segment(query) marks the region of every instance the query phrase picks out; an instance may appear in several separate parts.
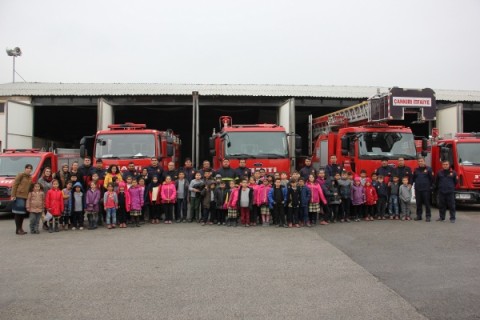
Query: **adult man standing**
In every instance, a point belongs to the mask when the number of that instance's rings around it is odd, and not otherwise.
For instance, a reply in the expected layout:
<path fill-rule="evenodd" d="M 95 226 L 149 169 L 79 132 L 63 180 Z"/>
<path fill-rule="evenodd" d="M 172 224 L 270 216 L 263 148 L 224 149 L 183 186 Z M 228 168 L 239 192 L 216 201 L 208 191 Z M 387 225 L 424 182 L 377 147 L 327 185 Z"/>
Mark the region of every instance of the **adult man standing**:
<path fill-rule="evenodd" d="M 403 157 L 399 157 L 398 160 L 398 164 L 397 168 L 394 169 L 394 175 L 398 176 L 399 177 L 399 181 L 402 181 L 403 177 L 408 177 L 408 184 L 411 185 L 412 183 L 412 170 L 410 167 L 406 166 L 405 165 L 405 161 Z"/>
<path fill-rule="evenodd" d="M 329 178 L 333 179 L 337 173 L 341 175 L 342 169 L 343 171 L 342 167 L 337 164 L 337 159 L 336 155 L 332 155 L 330 158 L 330 164 L 325 167 L 325 171 L 327 178 Z"/>
<path fill-rule="evenodd" d="M 212 175 L 216 174 L 215 173 L 215 172 L 211 166 L 210 161 L 208 160 L 204 160 L 202 164 L 202 168 L 199 169 L 201 170 L 199 170 L 202 176 L 203 177 L 205 170 L 210 170 L 212 171 Z"/>
<path fill-rule="evenodd" d="M 416 214 L 417 216 L 413 219 L 417 221 L 422 220 L 422 214 L 423 206 L 425 206 L 426 214 L 426 221 L 429 222 L 431 221 L 431 214 L 430 201 L 431 193 L 433 182 L 433 176 L 432 169 L 426 166 L 424 158 L 418 158 L 418 167 L 414 170 L 413 177 L 413 181 L 415 189 L 416 205 Z"/>
<path fill-rule="evenodd" d="M 317 175 L 317 172 L 313 167 L 311 163 L 311 158 L 309 157 L 305 159 L 305 164 L 303 168 L 299 171 L 301 177 L 306 181 L 308 181 L 308 176 L 311 174 L 313 174 L 316 179 Z"/>
<path fill-rule="evenodd" d="M 152 181 L 153 176 L 156 175 L 157 175 L 158 179 L 159 179 L 160 183 L 163 182 L 162 176 L 163 172 L 163 170 L 161 166 L 159 166 L 158 161 L 159 160 L 155 157 L 152 157 L 151 160 L 151 164 L 148 168 L 147 166 L 148 177 L 149 181 Z"/>
<path fill-rule="evenodd" d="M 129 162 L 126 171 L 122 173 L 122 177 L 123 181 L 126 181 L 128 176 L 131 176 L 133 180 L 134 179 L 137 177 L 137 172 L 135 166 L 136 165 L 132 162 Z"/>
<path fill-rule="evenodd" d="M 174 181 L 178 179 L 178 173 L 176 169 L 175 168 L 175 163 L 173 162 L 169 162 L 167 166 L 168 166 L 168 171 L 164 171 L 162 174 L 162 181 L 164 181 L 167 176 L 170 176 L 173 182 Z"/>
<path fill-rule="evenodd" d="M 457 183 L 457 175 L 455 171 L 451 168 L 448 160 L 444 160 L 442 163 L 442 169 L 444 170 L 439 171 L 435 179 L 435 186 L 438 192 L 438 201 L 439 213 L 440 217 L 436 221 L 444 221 L 446 216 L 446 210 L 448 206 L 450 213 L 450 222 L 454 223 L 456 219 L 455 204 L 454 190 Z"/>
<path fill-rule="evenodd" d="M 236 169 L 235 170 L 236 177 L 241 181 L 241 179 L 245 177 L 245 178 L 249 179 L 251 175 L 251 170 L 246 167 L 246 160 L 244 159 L 240 159 L 239 162 L 239 167 Z"/>
<path fill-rule="evenodd" d="M 193 178 L 194 180 L 195 171 L 196 171 L 193 167 L 193 166 L 192 162 L 190 158 L 185 158 L 184 165 L 184 166 L 179 169 L 179 172 L 184 172 L 185 176 L 185 178 L 189 183 Z"/>
<path fill-rule="evenodd" d="M 87 185 L 90 180 L 93 173 L 93 168 L 91 164 L 91 159 L 89 156 L 85 156 L 83 164 L 78 168 L 78 175 L 77 175 L 84 189 L 85 190 L 87 190 Z"/>
<path fill-rule="evenodd" d="M 230 166 L 230 164 L 229 159 L 223 159 L 222 164 L 222 168 L 219 169 L 217 173 L 221 175 L 222 179 L 222 181 L 225 181 L 227 186 L 228 186 L 230 181 L 233 180 L 235 180 L 236 177 L 235 170 L 233 170 Z"/>
<path fill-rule="evenodd" d="M 388 160 L 390 160 L 386 157 L 383 157 L 381 161 L 381 167 L 380 167 L 375 171 L 378 177 L 380 175 L 384 176 L 385 181 L 388 185 L 388 183 L 392 177 L 393 170 L 391 166 L 388 165 Z"/>

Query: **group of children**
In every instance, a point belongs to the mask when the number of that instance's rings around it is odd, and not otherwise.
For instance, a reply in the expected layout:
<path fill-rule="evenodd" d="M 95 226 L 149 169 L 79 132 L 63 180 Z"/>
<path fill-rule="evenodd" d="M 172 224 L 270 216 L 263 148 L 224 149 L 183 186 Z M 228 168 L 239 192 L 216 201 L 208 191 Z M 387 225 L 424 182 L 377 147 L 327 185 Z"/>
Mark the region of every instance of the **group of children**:
<path fill-rule="evenodd" d="M 59 180 L 53 180 L 51 189 L 44 195 L 41 184 L 35 182 L 27 200 L 27 211 L 31 214 L 30 223 L 31 233 L 37 234 L 42 217 L 49 232 L 57 232 L 61 230 L 84 230 L 85 213 L 88 221 L 88 229 L 96 229 L 99 222 L 105 222 L 108 229 L 127 227 L 127 222 L 136 227 L 140 227 L 140 220 L 147 220 L 147 215 L 152 224 L 158 224 L 163 216 L 164 224 L 171 224 L 175 217 L 176 222 L 196 221 L 204 225 L 251 226 L 261 225 L 265 226 L 292 227 L 311 226 L 317 224 L 325 225 L 333 222 L 368 221 L 384 219 L 393 219 L 410 220 L 409 206 L 412 195 L 408 177 L 404 177 L 401 183 L 395 175 L 389 182 L 381 175 L 373 174 L 371 178 L 367 178 L 365 172 L 354 178 L 352 174 L 345 171 L 326 178 L 324 170 L 319 170 L 317 177 L 311 174 L 305 179 L 295 170 L 289 180 L 286 173 L 261 176 L 257 170 L 250 178 L 246 176 L 238 180 L 224 179 L 219 175 L 212 177 L 212 172 L 208 170 L 203 172 L 197 171 L 191 181 L 186 180 L 184 172 L 180 171 L 174 182 L 169 175 L 160 184 L 160 177 L 154 175 L 147 186 L 143 177 L 131 178 L 118 182 L 114 179 L 106 184 L 106 190 L 102 195 L 103 184 L 94 173 L 89 184 L 89 189 L 85 191 L 79 181 L 66 181 L 65 188 L 59 189 Z M 188 210 L 191 218 L 186 219 Z"/>

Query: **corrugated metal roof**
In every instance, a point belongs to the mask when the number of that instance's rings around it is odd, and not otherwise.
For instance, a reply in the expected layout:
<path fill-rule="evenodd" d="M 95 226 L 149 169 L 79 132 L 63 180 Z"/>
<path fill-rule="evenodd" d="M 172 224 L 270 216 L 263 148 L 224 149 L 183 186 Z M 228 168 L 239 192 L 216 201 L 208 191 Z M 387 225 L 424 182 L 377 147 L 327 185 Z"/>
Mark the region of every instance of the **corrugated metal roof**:
<path fill-rule="evenodd" d="M 365 99 L 377 93 L 377 87 L 382 92 L 388 91 L 387 87 L 361 86 L 336 86 L 314 85 L 259 85 L 253 84 L 249 85 L 237 84 L 158 84 L 152 83 L 148 84 L 134 83 L 9 83 L 0 85 L 0 96 L 122 96 L 161 95 L 191 95 L 193 91 L 198 91 L 200 96 L 253 96 L 276 97 L 300 97 Z M 452 90 L 434 90 L 438 100 L 455 102 L 459 101 L 468 102 L 480 102 L 480 91 Z"/>

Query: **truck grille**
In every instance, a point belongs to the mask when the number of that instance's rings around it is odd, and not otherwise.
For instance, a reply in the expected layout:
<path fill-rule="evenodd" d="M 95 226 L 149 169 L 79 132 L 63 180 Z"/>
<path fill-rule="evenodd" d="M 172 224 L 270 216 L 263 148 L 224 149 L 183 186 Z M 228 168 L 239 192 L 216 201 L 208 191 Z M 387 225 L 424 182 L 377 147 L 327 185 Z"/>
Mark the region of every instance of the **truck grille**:
<path fill-rule="evenodd" d="M 480 182 L 473 182 L 473 187 L 476 188 L 480 188 Z"/>
<path fill-rule="evenodd" d="M 6 187 L 0 187 L 0 198 L 9 198 L 8 192 L 8 188 Z"/>

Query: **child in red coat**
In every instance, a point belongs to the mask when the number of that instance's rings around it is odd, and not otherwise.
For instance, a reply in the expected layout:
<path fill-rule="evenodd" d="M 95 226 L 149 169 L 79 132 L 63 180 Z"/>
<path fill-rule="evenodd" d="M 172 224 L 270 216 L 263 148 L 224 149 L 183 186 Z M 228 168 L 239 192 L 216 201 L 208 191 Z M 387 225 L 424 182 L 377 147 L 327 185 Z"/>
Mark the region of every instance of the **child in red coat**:
<path fill-rule="evenodd" d="M 59 188 L 59 181 L 55 179 L 52 182 L 52 188 L 47 193 L 45 201 L 45 206 L 48 212 L 52 215 L 52 219 L 49 222 L 49 233 L 55 232 L 59 232 L 59 228 L 58 226 L 60 218 L 64 210 L 64 205 L 63 192 Z"/>
<path fill-rule="evenodd" d="M 366 208 L 365 221 L 372 221 L 374 220 L 373 216 L 375 215 L 375 210 L 378 197 L 376 190 L 376 189 L 372 184 L 372 180 L 369 178 L 367 178 L 364 187 L 366 199 Z"/>

